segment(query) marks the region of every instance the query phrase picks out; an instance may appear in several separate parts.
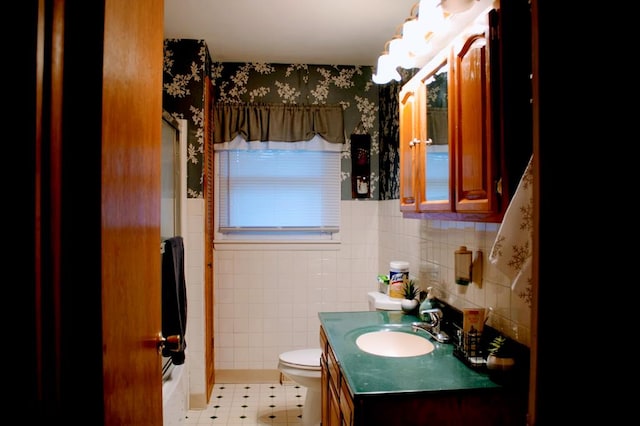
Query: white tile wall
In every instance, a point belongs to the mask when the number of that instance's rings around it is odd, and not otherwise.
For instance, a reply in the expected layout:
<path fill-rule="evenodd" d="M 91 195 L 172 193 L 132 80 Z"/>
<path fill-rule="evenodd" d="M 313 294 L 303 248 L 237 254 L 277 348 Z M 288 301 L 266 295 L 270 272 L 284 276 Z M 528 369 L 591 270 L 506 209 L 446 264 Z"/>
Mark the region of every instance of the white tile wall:
<path fill-rule="evenodd" d="M 187 287 L 187 330 L 185 334 L 185 340 L 187 345 L 185 362 L 188 367 L 189 374 L 190 408 L 203 408 L 206 403 L 206 383 L 204 349 L 204 241 L 204 208 L 205 204 L 203 199 L 187 199 L 187 233 L 183 236 L 185 247 L 185 279 Z"/>
<path fill-rule="evenodd" d="M 473 307 L 492 307 L 494 311 L 487 323 L 525 345 L 530 346 L 530 294 L 517 294 L 511 291 L 509 279 L 489 262 L 488 257 L 499 228 L 500 223 L 483 223 L 430 220 L 403 219 L 399 211 L 398 200 L 378 201 L 380 230 L 379 247 L 379 270 L 386 271 L 390 260 L 405 260 L 410 262 L 410 275 L 417 277 L 422 288 L 433 286 L 437 297 L 458 308 Z M 474 259 L 481 251 L 482 263 L 482 280 L 480 284 L 472 283 L 468 286 L 462 286 L 455 284 L 453 267 L 455 250 L 462 244 L 474 253 Z"/>
<path fill-rule="evenodd" d="M 366 292 L 377 289 L 376 275 L 388 272 L 390 260 L 404 260 L 410 262 L 410 274 L 419 280 L 422 287 L 433 286 L 438 297 L 457 307 L 493 307 L 494 313 L 488 324 L 529 346 L 530 309 L 525 295 L 512 294 L 507 278 L 489 263 L 488 256 L 500 224 L 493 224 L 403 219 L 400 213 L 397 200 L 379 201 L 342 201 L 341 243 L 337 249 L 312 251 L 287 248 L 283 250 L 214 250 L 214 265 L 215 369 L 276 369 L 279 353 L 289 350 L 318 346 L 319 311 L 368 310 Z M 204 200 L 191 198 L 188 203 L 189 223 L 187 273 L 189 305 L 188 336 L 192 393 L 204 388 L 203 325 L 202 321 L 203 301 L 203 243 L 202 231 Z M 456 285 L 453 278 L 454 251 L 461 245 L 465 245 L 475 253 L 481 250 L 483 257 L 483 278 L 481 286 L 473 283 L 468 286 Z"/>
<path fill-rule="evenodd" d="M 362 202 L 342 202 L 341 245 L 318 250 L 284 248 L 280 250 L 234 250 L 216 249 L 215 254 L 215 311 L 216 369 L 277 369 L 278 354 L 289 350 L 319 346 L 319 327 L 318 312 L 364 310 L 368 308 L 366 293 L 374 288 L 378 259 L 378 203 Z"/>

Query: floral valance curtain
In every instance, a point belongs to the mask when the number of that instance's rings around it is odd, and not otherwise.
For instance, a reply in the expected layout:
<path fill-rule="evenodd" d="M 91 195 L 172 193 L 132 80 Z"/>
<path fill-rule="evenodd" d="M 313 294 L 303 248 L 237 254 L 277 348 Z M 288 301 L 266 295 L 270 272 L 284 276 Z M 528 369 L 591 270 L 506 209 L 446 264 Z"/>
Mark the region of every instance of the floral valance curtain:
<path fill-rule="evenodd" d="M 239 135 L 247 141 L 264 141 L 295 142 L 311 140 L 314 136 L 319 135 L 328 142 L 341 144 L 345 143 L 343 110 L 340 105 L 303 105 L 281 104 L 215 104 L 213 116 L 213 135 L 214 143 L 230 142 Z"/>

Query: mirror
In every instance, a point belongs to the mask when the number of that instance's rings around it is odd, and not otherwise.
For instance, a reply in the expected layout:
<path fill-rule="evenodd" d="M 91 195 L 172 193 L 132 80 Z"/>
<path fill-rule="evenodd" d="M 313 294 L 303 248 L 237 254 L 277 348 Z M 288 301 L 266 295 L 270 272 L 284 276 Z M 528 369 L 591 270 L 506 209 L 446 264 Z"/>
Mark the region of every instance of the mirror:
<path fill-rule="evenodd" d="M 426 87 L 426 101 L 427 129 L 426 134 L 427 142 L 425 152 L 425 196 L 427 201 L 448 201 L 450 192 L 449 185 L 450 166 L 449 158 L 448 91 L 448 68 L 446 61 L 424 80 Z"/>

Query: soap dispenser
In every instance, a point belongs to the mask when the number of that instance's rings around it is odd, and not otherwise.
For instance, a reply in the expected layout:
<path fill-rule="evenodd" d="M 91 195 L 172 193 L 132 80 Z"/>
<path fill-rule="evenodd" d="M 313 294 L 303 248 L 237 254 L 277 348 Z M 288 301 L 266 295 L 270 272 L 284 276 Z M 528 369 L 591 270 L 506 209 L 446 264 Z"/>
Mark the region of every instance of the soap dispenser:
<path fill-rule="evenodd" d="M 422 315 L 422 312 L 436 307 L 433 298 L 433 287 L 427 287 L 427 296 L 420 305 L 419 308 L 418 314 L 421 321 L 426 321 L 430 322 L 431 320 L 430 315 Z"/>

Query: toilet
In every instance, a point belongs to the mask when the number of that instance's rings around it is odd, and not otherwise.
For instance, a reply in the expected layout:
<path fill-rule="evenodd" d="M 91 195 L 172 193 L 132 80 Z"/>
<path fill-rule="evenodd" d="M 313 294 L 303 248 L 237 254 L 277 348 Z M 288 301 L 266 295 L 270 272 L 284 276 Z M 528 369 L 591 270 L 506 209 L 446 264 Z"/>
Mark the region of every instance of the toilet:
<path fill-rule="evenodd" d="M 370 311 L 401 311 L 401 299 L 397 299 L 389 297 L 388 295 L 377 291 L 372 291 L 368 293 L 368 302 Z"/>
<path fill-rule="evenodd" d="M 279 357 L 278 370 L 294 382 L 306 388 L 306 396 L 302 411 L 302 424 L 306 426 L 319 425 L 321 421 L 321 377 L 320 358 L 322 352 L 320 348 L 315 348 L 311 349 L 303 349 L 290 351 L 282 353 Z"/>

